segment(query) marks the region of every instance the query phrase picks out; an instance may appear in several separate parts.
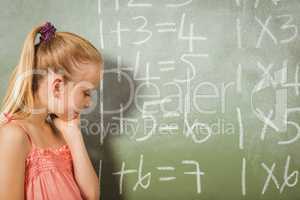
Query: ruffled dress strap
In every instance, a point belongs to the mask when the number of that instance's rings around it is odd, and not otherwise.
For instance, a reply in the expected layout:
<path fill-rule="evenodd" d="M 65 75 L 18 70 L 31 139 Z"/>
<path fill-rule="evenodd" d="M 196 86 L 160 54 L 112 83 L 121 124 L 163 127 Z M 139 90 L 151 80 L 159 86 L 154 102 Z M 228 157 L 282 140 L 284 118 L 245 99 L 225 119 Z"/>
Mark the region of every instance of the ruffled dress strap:
<path fill-rule="evenodd" d="M 76 181 L 74 174 L 74 170 L 72 156 L 70 151 L 67 145 L 62 146 L 62 147 L 55 149 L 50 148 L 42 149 L 38 147 L 32 149 L 26 159 L 25 164 L 25 178 L 24 185 L 25 199 L 30 200 L 49 200 L 53 199 L 58 200 L 83 200 L 84 198 L 80 189 Z M 7 122 L 15 123 L 23 129 L 30 142 L 32 146 L 35 146 L 31 139 L 30 135 L 23 124 L 16 120 L 11 117 L 12 115 L 7 115 Z"/>

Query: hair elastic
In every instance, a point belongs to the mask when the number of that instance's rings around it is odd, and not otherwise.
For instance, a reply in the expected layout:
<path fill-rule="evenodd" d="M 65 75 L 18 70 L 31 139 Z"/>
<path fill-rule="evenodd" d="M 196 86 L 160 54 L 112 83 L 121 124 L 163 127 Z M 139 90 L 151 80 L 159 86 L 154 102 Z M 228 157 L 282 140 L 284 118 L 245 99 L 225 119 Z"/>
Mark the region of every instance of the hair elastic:
<path fill-rule="evenodd" d="M 56 29 L 53 24 L 49 23 L 51 22 L 46 22 L 44 26 L 43 24 L 43 26 L 39 32 L 41 34 L 40 38 L 40 42 L 45 41 L 45 42 L 49 42 L 54 35 L 56 31 Z"/>

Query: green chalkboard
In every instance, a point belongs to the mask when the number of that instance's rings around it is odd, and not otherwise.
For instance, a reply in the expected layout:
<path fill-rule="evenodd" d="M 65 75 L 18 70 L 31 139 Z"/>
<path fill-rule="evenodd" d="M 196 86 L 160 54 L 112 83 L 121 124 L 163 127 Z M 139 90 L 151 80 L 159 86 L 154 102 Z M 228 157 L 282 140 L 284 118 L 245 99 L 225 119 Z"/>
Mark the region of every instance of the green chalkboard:
<path fill-rule="evenodd" d="M 119 200 L 158 199 L 244 200 L 300 200 L 300 183 L 298 183 L 300 164 L 299 152 L 300 146 L 300 46 L 299 36 L 300 16 L 300 0 L 162 0 L 150 0 L 46 1 L 3 1 L 0 14 L 1 68 L 1 93 L 4 94 L 9 74 L 17 61 L 22 43 L 26 34 L 34 25 L 46 20 L 52 21 L 60 30 L 78 33 L 93 42 L 102 53 L 105 61 L 104 79 L 95 99 L 97 105 L 90 114 L 85 115 L 82 128 L 90 155 L 101 179 L 101 199 Z"/>

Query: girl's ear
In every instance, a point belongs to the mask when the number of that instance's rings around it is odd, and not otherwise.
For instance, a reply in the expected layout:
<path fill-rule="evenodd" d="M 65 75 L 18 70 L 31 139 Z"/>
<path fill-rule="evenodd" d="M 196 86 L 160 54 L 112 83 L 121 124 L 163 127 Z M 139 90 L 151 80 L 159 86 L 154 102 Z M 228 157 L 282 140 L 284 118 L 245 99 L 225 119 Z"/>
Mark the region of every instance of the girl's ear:
<path fill-rule="evenodd" d="M 51 87 L 48 88 L 51 93 L 52 93 L 54 97 L 59 98 L 62 94 L 64 90 L 64 80 L 62 76 L 62 75 L 56 73 L 51 70 L 49 70 L 48 78 L 49 84 L 47 85 Z"/>
<path fill-rule="evenodd" d="M 60 98 L 59 97 L 63 94 L 64 88 L 64 83 L 62 79 L 60 78 L 56 78 L 52 83 L 52 90 L 54 97 Z"/>

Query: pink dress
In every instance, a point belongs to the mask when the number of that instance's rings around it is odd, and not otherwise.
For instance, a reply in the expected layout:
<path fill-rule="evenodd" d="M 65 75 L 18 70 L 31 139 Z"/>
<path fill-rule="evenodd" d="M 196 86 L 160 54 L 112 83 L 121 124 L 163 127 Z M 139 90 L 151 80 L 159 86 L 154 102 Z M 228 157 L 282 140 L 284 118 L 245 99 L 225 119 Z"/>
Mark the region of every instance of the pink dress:
<path fill-rule="evenodd" d="M 25 191 L 25 199 L 30 200 L 82 200 L 83 198 L 79 188 L 74 177 L 72 158 L 70 150 L 66 144 L 56 149 L 52 148 L 47 148 L 43 149 L 35 146 L 25 128 L 21 124 L 16 121 L 12 121 L 14 122 L 24 129 L 27 136 L 32 146 L 31 150 L 27 156 L 25 166 L 25 181 L 24 185 Z M 10 118 L 8 122 L 15 119 Z"/>

